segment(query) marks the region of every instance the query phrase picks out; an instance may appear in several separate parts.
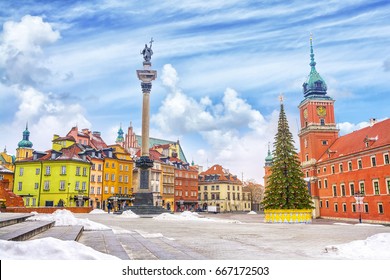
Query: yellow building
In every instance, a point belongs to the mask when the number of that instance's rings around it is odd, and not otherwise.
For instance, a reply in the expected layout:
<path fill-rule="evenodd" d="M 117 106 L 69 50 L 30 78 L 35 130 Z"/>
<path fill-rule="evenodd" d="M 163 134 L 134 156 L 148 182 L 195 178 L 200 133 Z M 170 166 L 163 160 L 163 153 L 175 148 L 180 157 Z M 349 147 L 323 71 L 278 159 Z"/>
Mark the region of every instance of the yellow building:
<path fill-rule="evenodd" d="M 162 200 L 162 207 L 163 207 L 168 210 L 174 211 L 174 198 L 175 171 L 174 166 L 168 163 L 163 163 L 161 164 L 162 172 L 162 176 L 163 176 L 161 192 Z"/>
<path fill-rule="evenodd" d="M 18 195 L 23 197 L 26 207 L 41 206 L 88 206 L 89 194 L 89 186 L 91 163 L 78 145 L 75 144 L 67 148 L 64 148 L 59 151 L 51 150 L 47 152 L 34 152 L 32 157 L 27 159 L 21 160 L 15 162 L 15 176 L 13 192 Z"/>
<path fill-rule="evenodd" d="M 200 207 L 204 210 L 208 210 L 208 206 L 214 206 L 219 212 L 242 211 L 251 211 L 251 205 L 247 195 L 243 196 L 242 182 L 234 175 L 220 165 L 215 165 L 207 170 L 199 174 L 198 189 L 198 199 Z"/>
<path fill-rule="evenodd" d="M 108 201 L 112 201 L 116 209 L 119 209 L 126 205 L 131 205 L 133 191 L 132 186 L 133 178 L 133 161 L 129 153 L 128 154 L 120 144 L 114 144 L 116 145 L 111 145 L 107 148 L 103 149 L 104 155 L 103 178 L 102 208 L 106 209 Z"/>

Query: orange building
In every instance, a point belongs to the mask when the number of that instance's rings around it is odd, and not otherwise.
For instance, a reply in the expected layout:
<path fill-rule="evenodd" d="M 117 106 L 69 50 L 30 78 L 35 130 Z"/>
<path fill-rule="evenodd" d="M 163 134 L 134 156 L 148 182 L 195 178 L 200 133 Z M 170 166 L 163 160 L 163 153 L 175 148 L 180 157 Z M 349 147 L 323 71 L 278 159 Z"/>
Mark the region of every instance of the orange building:
<path fill-rule="evenodd" d="M 310 39 L 311 63 L 310 61 L 311 70 L 307 80 L 303 85 L 304 100 L 298 106 L 300 113 L 300 158 L 303 171 L 315 204 L 315 217 L 350 219 L 360 219 L 364 221 L 390 223 L 390 166 L 389 162 L 390 140 L 390 119 L 379 122 L 372 119 L 370 126 L 339 137 L 335 119 L 334 104 L 335 100 L 327 95 L 327 86 L 325 82 L 316 70 L 312 42 Z M 363 197 L 363 204 L 357 203 L 359 197 Z"/>

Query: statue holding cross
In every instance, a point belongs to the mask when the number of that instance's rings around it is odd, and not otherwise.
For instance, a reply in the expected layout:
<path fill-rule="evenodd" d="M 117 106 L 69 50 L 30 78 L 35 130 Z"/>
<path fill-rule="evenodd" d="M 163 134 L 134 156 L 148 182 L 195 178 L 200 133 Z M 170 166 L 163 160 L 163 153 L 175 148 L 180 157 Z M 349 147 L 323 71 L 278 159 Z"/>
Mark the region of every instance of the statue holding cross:
<path fill-rule="evenodd" d="M 151 58 L 151 57 L 153 54 L 152 48 L 153 38 L 151 38 L 150 44 L 149 48 L 146 43 L 145 46 L 146 47 L 142 50 L 140 54 L 142 54 L 144 58 L 145 63 L 146 62 L 150 62 Z"/>

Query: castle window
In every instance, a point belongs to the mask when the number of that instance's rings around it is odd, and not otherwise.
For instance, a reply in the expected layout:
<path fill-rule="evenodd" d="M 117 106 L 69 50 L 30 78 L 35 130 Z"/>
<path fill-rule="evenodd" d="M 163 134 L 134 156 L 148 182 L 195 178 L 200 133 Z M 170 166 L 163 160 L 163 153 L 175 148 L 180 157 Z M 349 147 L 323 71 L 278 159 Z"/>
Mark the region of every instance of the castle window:
<path fill-rule="evenodd" d="M 325 166 L 323 169 L 324 174 L 325 173 L 326 173 L 327 170 Z"/>
<path fill-rule="evenodd" d="M 353 196 L 354 196 L 355 192 L 354 185 L 354 183 L 350 183 L 349 185 L 350 189 L 350 195 Z"/>
<path fill-rule="evenodd" d="M 346 196 L 346 194 L 345 185 L 343 184 L 341 184 L 341 196 Z"/>
<path fill-rule="evenodd" d="M 328 183 L 327 179 L 324 179 L 324 187 L 327 188 L 328 188 Z"/>
<path fill-rule="evenodd" d="M 352 163 L 350 160 L 348 163 L 348 170 L 351 171 L 352 171 Z"/>
<path fill-rule="evenodd" d="M 326 208 L 329 208 L 329 201 L 327 199 L 325 202 Z"/>
<path fill-rule="evenodd" d="M 368 203 L 364 203 L 364 211 L 365 213 L 369 213 L 369 207 Z"/>
<path fill-rule="evenodd" d="M 343 171 L 343 164 L 339 164 L 339 172 L 342 173 Z"/>
<path fill-rule="evenodd" d="M 389 164 L 390 164 L 389 154 L 384 154 L 384 164 L 388 165 Z"/>
<path fill-rule="evenodd" d="M 374 193 L 375 195 L 379 195 L 380 193 L 379 185 L 379 181 L 378 180 L 374 180 L 373 183 L 373 187 Z"/>
<path fill-rule="evenodd" d="M 371 163 L 372 167 L 375 167 L 376 165 L 376 158 L 377 157 L 373 156 L 371 158 Z"/>
<path fill-rule="evenodd" d="M 309 157 L 307 153 L 305 156 L 306 161 L 309 161 Z"/>
<path fill-rule="evenodd" d="M 360 159 L 359 158 L 357 162 L 358 164 L 358 169 L 362 169 L 362 160 Z"/>
<path fill-rule="evenodd" d="M 356 204 L 354 203 L 352 203 L 352 212 L 356 212 Z"/>
<path fill-rule="evenodd" d="M 386 180 L 387 188 L 387 193 L 390 194 L 390 179 L 388 179 Z"/>
<path fill-rule="evenodd" d="M 335 166 L 333 165 L 332 164 L 331 169 L 332 174 L 335 174 Z"/>
<path fill-rule="evenodd" d="M 360 192 L 363 196 L 365 193 L 365 186 L 364 181 L 360 181 L 362 182 L 359 182 Z"/>
<path fill-rule="evenodd" d="M 347 208 L 346 203 L 343 203 L 342 206 L 343 212 L 347 212 Z"/>
<path fill-rule="evenodd" d="M 326 140 L 322 140 L 322 145 L 328 145 L 328 141 Z"/>
<path fill-rule="evenodd" d="M 321 118 L 320 121 L 320 125 L 323 126 L 325 125 L 325 119 Z"/>
<path fill-rule="evenodd" d="M 337 186 L 335 185 L 332 186 L 333 190 L 333 196 L 336 197 L 337 195 Z"/>
<path fill-rule="evenodd" d="M 323 207 L 322 202 L 322 200 L 320 200 L 320 208 L 322 208 Z"/>
<path fill-rule="evenodd" d="M 322 185 L 322 183 L 320 179 L 318 182 L 318 188 L 321 189 Z"/>
<path fill-rule="evenodd" d="M 338 212 L 338 204 L 336 203 L 334 203 L 334 211 L 337 212 Z"/>
<path fill-rule="evenodd" d="M 378 213 L 380 214 L 384 214 L 384 210 L 383 205 L 382 203 L 378 203 Z"/>

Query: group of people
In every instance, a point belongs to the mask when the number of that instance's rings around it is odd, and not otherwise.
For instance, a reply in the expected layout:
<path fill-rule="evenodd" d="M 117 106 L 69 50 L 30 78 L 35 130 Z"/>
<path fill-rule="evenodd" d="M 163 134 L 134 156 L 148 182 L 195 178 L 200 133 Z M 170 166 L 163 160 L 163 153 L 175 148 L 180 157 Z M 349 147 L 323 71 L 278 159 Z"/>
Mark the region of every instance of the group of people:
<path fill-rule="evenodd" d="M 116 210 L 120 211 L 122 207 L 124 208 L 128 206 L 127 202 L 123 202 L 122 204 L 120 203 L 117 204 L 117 207 L 115 207 L 114 203 L 112 201 L 108 201 L 107 206 L 107 210 L 109 214 L 111 211 L 115 212 Z"/>

